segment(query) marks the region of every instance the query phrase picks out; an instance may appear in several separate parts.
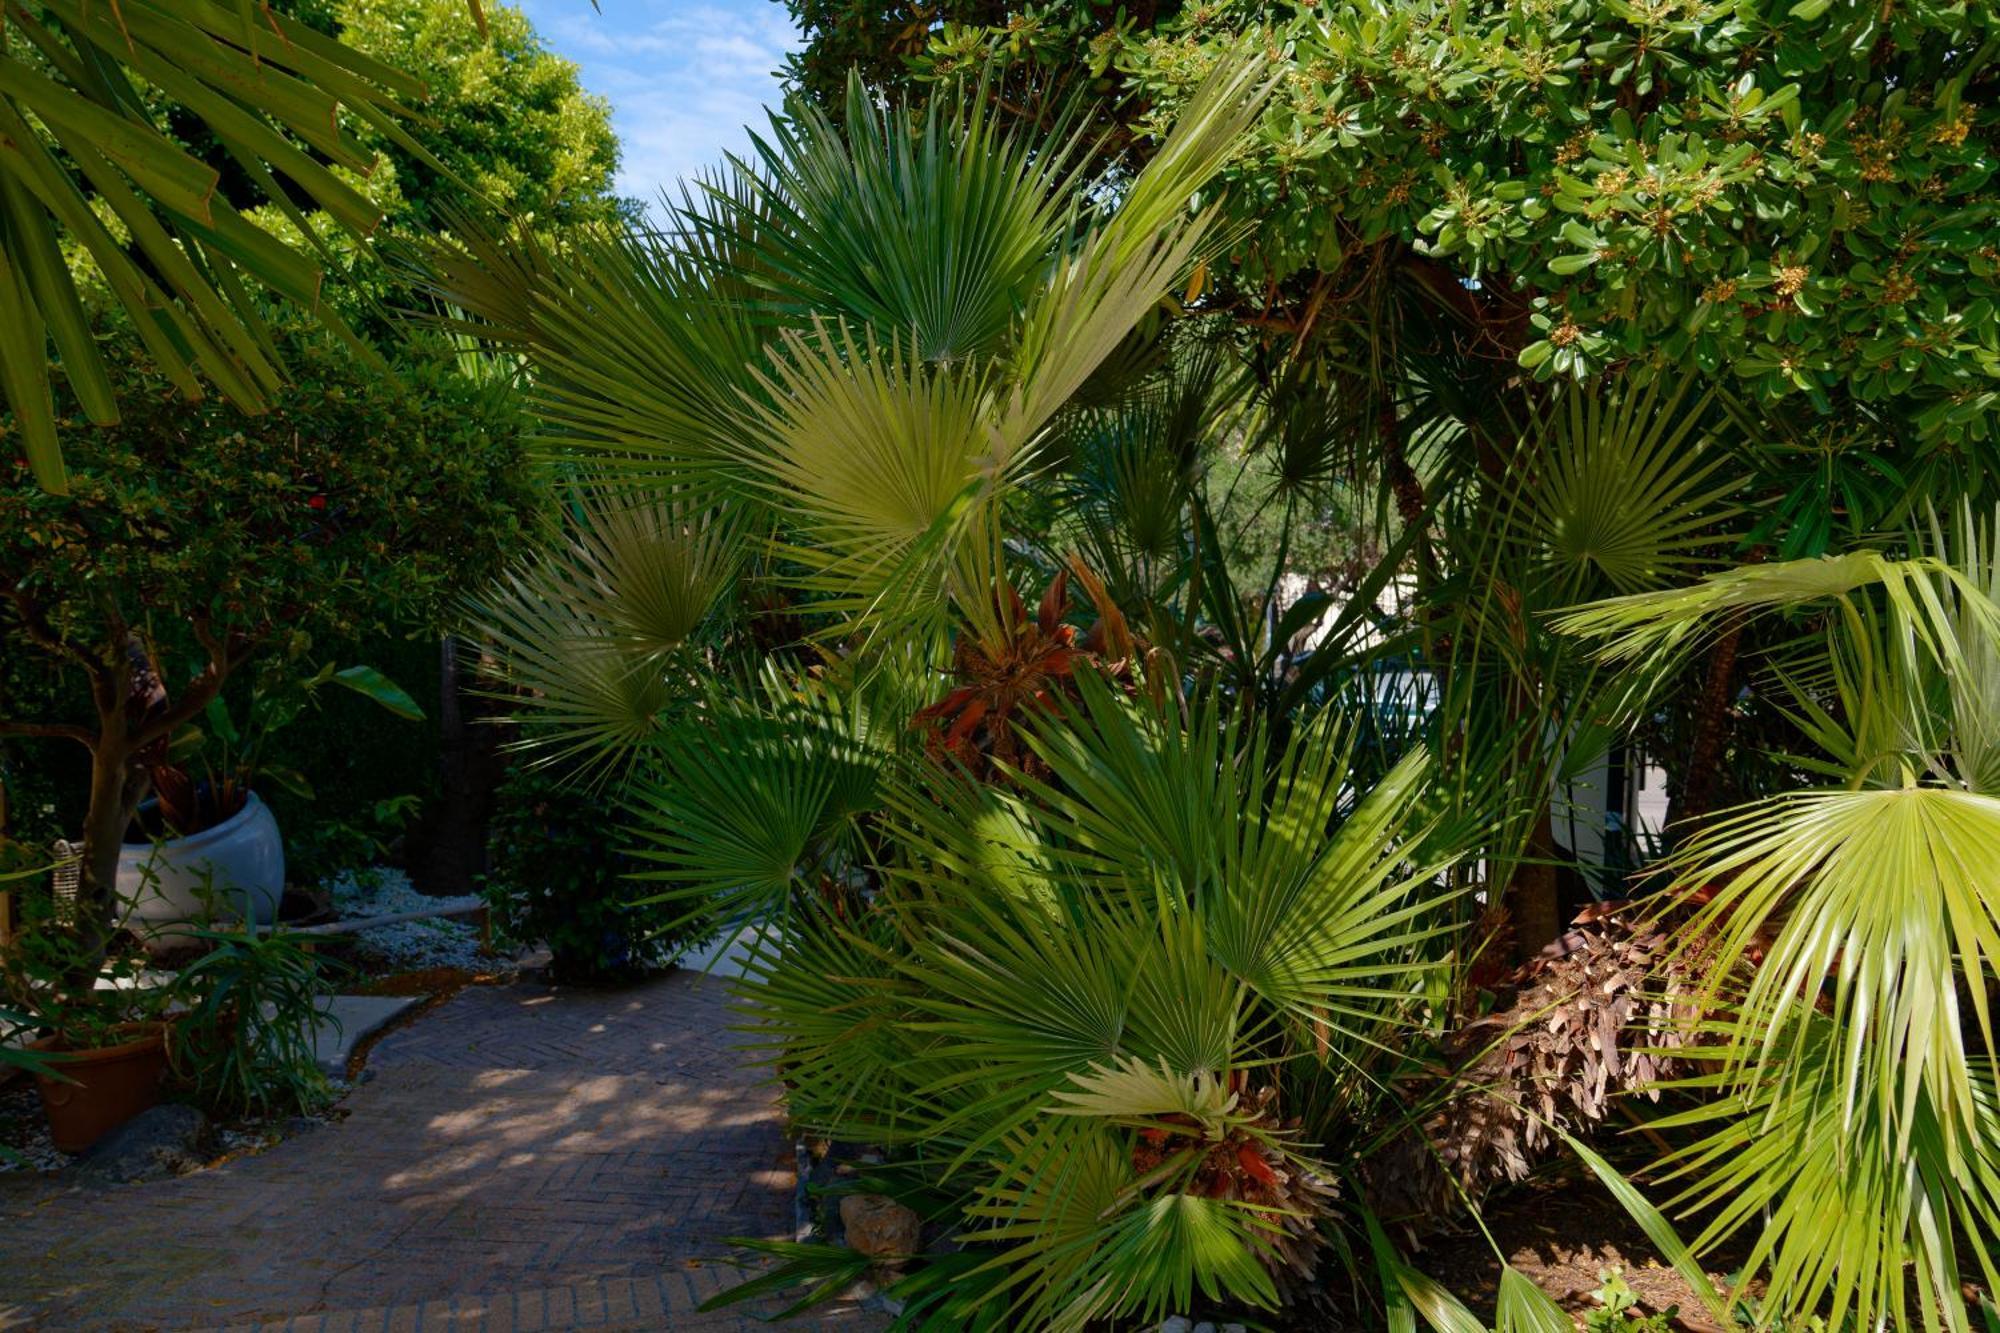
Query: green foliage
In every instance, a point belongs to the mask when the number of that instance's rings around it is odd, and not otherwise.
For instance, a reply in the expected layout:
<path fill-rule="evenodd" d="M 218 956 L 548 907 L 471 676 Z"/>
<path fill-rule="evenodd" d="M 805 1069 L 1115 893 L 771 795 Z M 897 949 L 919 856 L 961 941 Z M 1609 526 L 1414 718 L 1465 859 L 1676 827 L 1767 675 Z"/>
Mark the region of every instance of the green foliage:
<path fill-rule="evenodd" d="M 122 404 L 79 289 L 79 275 L 98 283 L 129 320 L 161 378 L 188 396 L 198 392 L 198 372 L 245 411 L 267 406 L 281 385 L 280 355 L 258 298 L 268 292 L 339 327 L 320 302 L 321 268 L 310 248 L 289 246 L 243 211 L 260 201 L 320 246 L 319 227 L 301 212 L 302 202 L 348 232 L 367 233 L 380 213 L 352 182 L 374 162 L 353 130 L 359 124 L 422 155 L 396 124 L 421 82 L 350 50 L 266 5 L 183 4 L 141 0 L 114 8 L 77 0 L 41 0 L 31 8 L 16 6 L 0 31 L 0 136 L 10 148 L 0 167 L 0 288 L 0 401 L 15 418 L 8 452 L 27 459 L 39 483 L 59 490 L 65 478 L 51 374 L 59 364 L 81 415 L 101 426 L 118 421 Z M 234 201 L 221 189 L 223 172 L 162 130 L 174 114 L 203 131 L 248 184 L 248 199 Z"/>
<path fill-rule="evenodd" d="M 1684 1206 L 1713 1209 L 1698 1246 L 1747 1230 L 1754 1236 L 1749 1267 L 1767 1275 L 1769 1307 L 1780 1313 L 1909 1326 L 1912 1290 L 1923 1327 L 1966 1328 L 1960 1269 L 1963 1254 L 1989 1289 L 1995 1287 L 1995 1102 L 2000 1070 L 1989 995 L 2000 970 L 2000 908 L 1985 868 L 2000 858 L 2000 802 L 1994 796 L 1992 667 L 2000 641 L 1992 527 L 1965 516 L 1949 538 L 1936 528 L 1904 558 L 1863 550 L 1838 559 L 1741 567 L 1696 585 L 1595 604 L 1565 619 L 1564 628 L 1605 638 L 1609 655 L 1655 664 L 1706 642 L 1720 616 L 1825 612 L 1814 646 L 1781 659 L 1783 685 L 1816 753 L 1805 761 L 1842 785 L 1772 796 L 1709 823 L 1667 865 L 1679 901 L 1699 902 L 1680 948 L 1713 950 L 1704 993 L 1707 1069 L 1689 1083 L 1710 1098 L 1659 1123 L 1700 1133 L 1665 1162 Z"/>
<path fill-rule="evenodd" d="M 608 619 L 605 606 L 650 588 L 682 638 L 715 601 L 733 557 L 721 535 L 774 530 L 777 592 L 814 613 L 814 636 L 937 640 L 953 614 L 988 620 L 1001 510 L 1041 466 L 1058 414 L 1193 265 L 1211 227 L 1189 204 L 1250 119 L 1258 98 L 1254 64 L 1221 72 L 1194 103 L 1166 148 L 1109 209 L 1099 209 L 1066 153 L 1039 154 L 1029 134 L 1001 135 L 977 104 L 915 118 L 872 108 L 861 85 L 851 88 L 848 133 L 812 112 L 775 127 L 754 168 L 740 164 L 690 205 L 682 233 L 610 236 L 557 252 L 522 234 L 436 248 L 436 292 L 537 364 L 536 402 L 567 458 L 598 465 L 605 481 L 643 488 L 676 516 L 645 544 L 585 511 L 571 551 L 521 573 L 486 616 L 553 744 L 622 747 L 644 740 L 665 699 L 655 660 L 670 636 Z M 711 508 L 722 512 L 701 560 L 669 555 L 690 541 Z M 620 577 L 599 596 L 579 596 L 600 566 Z M 665 599 L 667 575 L 687 586 Z"/>
<path fill-rule="evenodd" d="M 200 928 L 189 933 L 208 949 L 180 970 L 168 991 L 176 1014 L 169 1049 L 174 1074 L 205 1109 L 222 1117 L 269 1117 L 314 1110 L 330 1096 L 330 1087 L 314 1058 L 314 1030 L 335 1023 L 326 1009 L 332 986 L 321 961 L 288 933 L 258 933 L 246 927 L 239 929 Z"/>
<path fill-rule="evenodd" d="M 308 675 L 297 670 L 298 663 L 267 660 L 251 679 L 244 708 L 236 714 L 222 693 L 208 700 L 199 726 L 188 726 L 169 738 L 167 764 L 150 766 L 160 824 L 175 836 L 185 837 L 218 824 L 238 813 L 251 790 L 283 790 L 310 802 L 315 792 L 303 772 L 270 759 L 269 747 L 303 712 L 319 703 L 319 691 L 332 684 L 406 721 L 423 721 L 424 715 L 413 699 L 374 667 L 359 665 L 337 670 L 330 662 Z"/>
<path fill-rule="evenodd" d="M 385 375 L 333 343 L 307 339 L 294 349 L 295 379 L 270 413 L 247 418 L 225 403 L 185 401 L 135 349 L 123 375 L 131 411 L 117 428 L 80 433 L 71 455 L 77 474 L 68 495 L 45 494 L 16 460 L 0 488 L 0 561 L 10 571 L 10 633 L 59 656 L 74 650 L 96 657 L 121 649 L 125 630 L 151 634 L 165 647 L 192 647 L 165 637 L 178 622 L 234 647 L 270 642 L 289 650 L 317 635 L 333 640 L 438 621 L 453 598 L 487 577 L 527 532 L 537 505 L 519 465 L 521 423 L 506 396 L 465 381 L 440 357 L 418 351 L 398 375 Z"/>
<path fill-rule="evenodd" d="M 605 101 L 582 90 L 575 64 L 548 49 L 520 8 L 487 2 L 478 7 L 484 30 L 465 0 L 331 0 L 331 17 L 342 44 L 424 83 L 423 115 L 405 128 L 435 161 L 409 151 L 394 137 L 361 129 L 361 144 L 385 158 L 389 180 L 370 179 L 393 228 L 439 228 L 453 212 L 486 205 L 545 230 L 624 217 L 626 205 L 610 193 L 620 154 Z"/>
<path fill-rule="evenodd" d="M 1584 376 L 1629 357 L 1720 374 L 1757 402 L 1800 401 L 1821 414 L 1879 413 L 1878 434 L 1928 450 L 1992 447 L 2000 353 L 1995 314 L 2000 262 L 1992 247 L 1996 17 L 1991 6 L 1928 0 L 1885 7 L 1863 0 L 1738 0 L 1690 5 L 1400 2 L 1329 6 L 1286 0 L 1110 7 L 1089 1 L 944 7 L 941 26 L 919 30 L 870 0 L 789 0 L 809 39 L 795 63 L 811 93 L 828 97 L 827 64 L 855 58 L 887 81 L 943 82 L 985 71 L 1025 117 L 1042 117 L 1080 93 L 1093 117 L 1147 141 L 1172 119 L 1188 90 L 1244 39 L 1275 54 L 1281 84 L 1248 147 L 1226 171 L 1228 211 L 1247 231 L 1229 280 L 1267 315 L 1275 283 L 1299 309 L 1317 273 L 1344 288 L 1390 255 L 1445 296 L 1480 309 L 1493 348 L 1539 376 Z M 1344 337 L 1358 352 L 1386 331 L 1362 315 Z M 1455 279 L 1477 280 L 1475 295 L 1449 292 Z M 1422 277 L 1426 263 L 1448 265 L 1448 278 Z"/>
<path fill-rule="evenodd" d="M 1332 714 L 1296 731 L 1265 767 L 1266 737 L 1201 709 L 1182 722 L 1086 683 L 1084 712 L 1033 737 L 1048 774 L 1011 794 L 921 765 L 892 769 L 893 852 L 880 892 L 862 909 L 797 897 L 774 947 L 752 964 L 761 1040 L 790 1083 L 792 1114 L 815 1131 L 892 1150 L 887 1176 L 951 1196 L 976 1247 L 927 1315 L 958 1324 L 1073 1328 L 1103 1318 L 1157 1318 L 1200 1295 L 1271 1308 L 1283 1285 L 1312 1271 L 1329 1209 L 1347 1155 L 1401 1112 L 1382 1081 L 1400 1044 L 1421 1040 L 1424 999 L 1444 986 L 1451 966 L 1432 883 L 1441 849 L 1424 843 L 1421 754 L 1346 806 L 1340 788 L 1350 738 Z"/>
<path fill-rule="evenodd" d="M 259 791 L 285 833 L 287 876 L 297 884 L 317 884 L 337 872 L 388 860 L 397 842 L 440 789 L 440 645 L 432 635 L 406 636 L 376 635 L 349 643 L 316 642 L 316 655 L 372 663 L 411 694 L 424 718 L 388 722 L 374 704 L 347 691 L 323 692 L 270 743 L 267 761 L 307 777 L 310 797 L 277 788 Z M 238 698 L 240 688 L 225 692 Z"/>
<path fill-rule="evenodd" d="M 638 866 L 622 849 L 617 810 L 604 796 L 582 789 L 550 766 L 515 765 L 500 790 L 489 842 L 490 868 L 480 892 L 488 904 L 494 928 L 505 939 L 518 944 L 546 943 L 552 952 L 551 976 L 566 984 L 608 984 L 636 980 L 673 963 L 680 954 L 714 934 L 714 919 L 699 911 L 648 900 L 646 889 L 632 881 Z"/>
<path fill-rule="evenodd" d="M 138 986 L 149 960 L 135 945 L 105 955 L 85 945 L 44 885 L 16 886 L 16 930 L 0 954 L 0 1006 L 16 1015 L 6 1036 L 38 1029 L 60 1049 L 74 1051 L 100 1049 L 131 1039 L 125 1025 L 159 1020 L 170 999 L 163 988 Z M 103 989 L 96 985 L 101 978 L 111 984 Z"/>

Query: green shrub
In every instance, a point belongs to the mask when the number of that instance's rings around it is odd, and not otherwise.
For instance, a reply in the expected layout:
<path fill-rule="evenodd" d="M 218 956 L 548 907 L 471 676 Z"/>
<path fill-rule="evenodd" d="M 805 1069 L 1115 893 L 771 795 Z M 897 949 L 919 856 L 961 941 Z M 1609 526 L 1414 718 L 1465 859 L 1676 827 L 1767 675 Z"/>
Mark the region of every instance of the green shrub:
<path fill-rule="evenodd" d="M 329 1098 L 330 1088 L 314 1057 L 314 1028 L 332 1021 L 323 1011 L 331 989 L 317 957 L 283 932 L 261 935 L 245 930 L 202 929 L 191 933 L 212 947 L 178 974 L 170 993 L 180 1012 L 170 1047 L 174 1071 L 202 1107 L 219 1116 L 274 1115 L 312 1110 Z"/>
<path fill-rule="evenodd" d="M 635 980 L 669 965 L 680 953 L 713 935 L 714 925 L 701 915 L 690 920 L 687 904 L 642 901 L 652 892 L 626 878 L 637 867 L 620 848 L 622 832 L 614 801 L 601 792 L 566 781 L 553 765 L 515 767 L 500 791 L 492 827 L 489 870 L 482 888 L 496 933 L 515 945 L 545 941 L 552 953 L 551 976 L 570 984 L 606 984 Z"/>
<path fill-rule="evenodd" d="M 86 843 L 80 892 L 93 922 L 108 903 L 120 837 L 145 786 L 133 778 L 162 760 L 158 747 L 226 689 L 245 689 L 244 664 L 307 673 L 345 643 L 432 630 L 459 596 L 486 580 L 528 535 L 538 501 L 523 461 L 523 419 L 507 382 L 466 378 L 444 349 L 413 345 L 389 368 L 328 340 L 292 335 L 286 361 L 293 375 L 266 414 L 250 417 L 216 400 L 190 400 L 133 345 L 124 345 L 121 424 L 89 430 L 72 414 L 70 492 L 48 494 L 18 460 L 0 462 L 0 568 L 6 571 L 0 626 L 9 643 L 60 667 L 70 698 L 48 698 L 29 674 L 29 690 L 0 699 L 0 735 L 35 735 L 37 744 L 80 742 L 93 755 L 95 803 L 56 812 L 58 825 Z M 164 689 L 147 697 L 147 669 Z"/>

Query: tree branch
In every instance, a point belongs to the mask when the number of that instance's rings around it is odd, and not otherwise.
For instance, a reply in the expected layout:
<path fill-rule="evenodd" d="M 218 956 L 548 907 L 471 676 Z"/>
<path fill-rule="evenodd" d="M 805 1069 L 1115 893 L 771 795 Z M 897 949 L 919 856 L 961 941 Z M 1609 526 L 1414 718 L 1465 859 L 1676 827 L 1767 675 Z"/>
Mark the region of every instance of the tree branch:
<path fill-rule="evenodd" d="M 17 615 L 29 638 L 46 651 L 72 660 L 79 664 L 95 678 L 104 674 L 107 669 L 104 663 L 58 635 L 37 603 L 30 599 L 24 589 L 17 584 L 6 587 L 6 595 L 13 604 Z"/>
<path fill-rule="evenodd" d="M 256 636 L 233 636 L 235 643 L 216 636 L 207 617 L 190 617 L 190 628 L 210 657 L 208 665 L 183 689 L 173 704 L 146 720 L 130 733 L 129 742 L 134 751 L 141 750 L 197 716 L 220 691 L 227 678 L 254 650 L 260 638 Z"/>
<path fill-rule="evenodd" d="M 66 724 L 49 724 L 0 720 L 0 735 L 10 735 L 40 738 L 54 738 L 74 740 L 88 748 L 94 749 L 99 738 L 85 727 Z"/>

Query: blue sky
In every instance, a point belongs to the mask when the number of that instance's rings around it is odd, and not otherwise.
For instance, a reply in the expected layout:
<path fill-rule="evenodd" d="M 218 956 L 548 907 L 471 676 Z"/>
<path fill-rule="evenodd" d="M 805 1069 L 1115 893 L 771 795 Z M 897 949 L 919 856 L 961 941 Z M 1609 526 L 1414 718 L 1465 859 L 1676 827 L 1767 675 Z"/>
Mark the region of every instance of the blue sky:
<path fill-rule="evenodd" d="M 776 105 L 781 95 L 776 72 L 786 53 L 800 43 L 784 7 L 773 0 L 601 0 L 597 10 L 586 0 L 517 0 L 548 45 L 580 66 L 584 87 L 609 99 L 623 150 L 619 191 L 652 203 L 661 190 L 747 146 L 744 125 L 764 126 L 766 105 Z"/>

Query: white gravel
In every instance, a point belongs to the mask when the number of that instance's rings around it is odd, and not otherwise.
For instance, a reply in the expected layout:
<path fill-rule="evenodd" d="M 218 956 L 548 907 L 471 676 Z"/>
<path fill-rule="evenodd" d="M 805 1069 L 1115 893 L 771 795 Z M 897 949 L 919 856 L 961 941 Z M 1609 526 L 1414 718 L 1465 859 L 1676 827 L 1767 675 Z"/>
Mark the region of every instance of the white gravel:
<path fill-rule="evenodd" d="M 461 918 L 440 918 L 399 923 L 358 932 L 354 937 L 361 949 L 395 971 L 451 966 L 475 971 L 492 965 L 480 952 L 481 934 L 477 926 Z M 376 867 L 340 874 L 325 882 L 339 919 L 352 920 L 410 912 L 446 910 L 479 906 L 477 896 L 435 897 L 415 891 L 405 873 L 393 868 Z"/>

